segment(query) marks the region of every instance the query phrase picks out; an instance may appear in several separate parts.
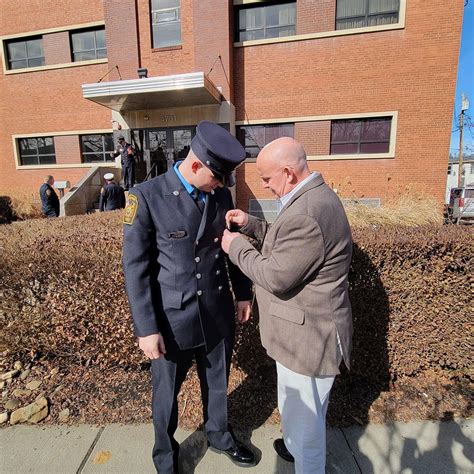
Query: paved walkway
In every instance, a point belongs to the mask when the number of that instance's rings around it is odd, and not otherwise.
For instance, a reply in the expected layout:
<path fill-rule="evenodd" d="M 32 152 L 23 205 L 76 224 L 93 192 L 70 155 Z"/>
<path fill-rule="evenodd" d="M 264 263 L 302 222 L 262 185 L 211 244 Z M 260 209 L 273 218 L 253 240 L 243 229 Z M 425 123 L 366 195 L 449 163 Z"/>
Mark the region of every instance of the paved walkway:
<path fill-rule="evenodd" d="M 356 426 L 345 429 L 328 429 L 328 448 L 327 473 L 474 473 L 474 419 L 445 422 L 418 422 L 381 425 Z M 110 425 L 99 427 L 86 425 L 45 427 L 37 426 L 22 426 L 6 427 L 0 430 L 0 473 L 141 473 L 154 473 L 150 455 L 152 446 L 153 432 L 151 424 L 141 425 Z M 269 473 L 287 474 L 294 472 L 293 466 L 279 459 L 272 449 L 273 440 L 281 435 L 277 426 L 262 426 L 251 434 L 251 442 L 260 461 L 256 467 L 244 470 L 233 465 L 227 457 L 207 451 L 204 433 L 200 431 L 190 432 L 179 430 L 177 437 L 181 444 L 180 458 L 181 472 L 205 474 L 222 473 Z"/>

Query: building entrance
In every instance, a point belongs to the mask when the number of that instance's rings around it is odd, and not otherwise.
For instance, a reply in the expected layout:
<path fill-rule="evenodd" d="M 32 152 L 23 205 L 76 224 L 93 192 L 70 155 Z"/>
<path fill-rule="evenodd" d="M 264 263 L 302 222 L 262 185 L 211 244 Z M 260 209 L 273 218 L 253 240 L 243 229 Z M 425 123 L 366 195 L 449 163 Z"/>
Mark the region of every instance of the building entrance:
<path fill-rule="evenodd" d="M 191 141 L 195 134 L 195 126 L 189 126 L 187 127 L 174 127 L 160 128 L 138 129 L 132 130 L 131 137 L 132 145 L 135 149 L 139 157 L 136 167 L 136 181 L 141 182 L 155 177 L 167 171 L 177 161 L 184 159 L 187 155 L 191 145 Z"/>

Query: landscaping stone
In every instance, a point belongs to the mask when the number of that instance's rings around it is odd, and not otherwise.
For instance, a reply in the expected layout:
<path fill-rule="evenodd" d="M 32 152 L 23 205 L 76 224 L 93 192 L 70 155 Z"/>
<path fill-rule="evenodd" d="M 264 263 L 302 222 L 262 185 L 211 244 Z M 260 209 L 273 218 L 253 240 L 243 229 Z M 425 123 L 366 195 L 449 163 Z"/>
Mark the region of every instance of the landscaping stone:
<path fill-rule="evenodd" d="M 40 380 L 34 380 L 26 384 L 26 388 L 31 390 L 35 390 L 38 388 L 42 385 L 42 381 Z"/>
<path fill-rule="evenodd" d="M 70 412 L 69 408 L 67 408 L 59 412 L 58 418 L 60 422 L 67 422 L 69 418 Z"/>
<path fill-rule="evenodd" d="M 20 375 L 20 380 L 22 380 L 22 381 L 26 379 L 30 373 L 31 370 L 30 369 L 26 369 L 22 371 Z"/>
<path fill-rule="evenodd" d="M 9 411 L 13 411 L 17 409 L 21 404 L 20 400 L 19 400 L 15 398 L 8 400 L 4 405 L 5 409 Z"/>
<path fill-rule="evenodd" d="M 18 388 L 13 391 L 13 396 L 18 397 L 22 397 L 31 395 L 32 391 L 28 389 L 22 389 Z"/>
<path fill-rule="evenodd" d="M 5 381 L 10 380 L 17 375 L 18 375 L 19 371 L 20 370 L 15 369 L 2 374 L 1 379 Z"/>
<path fill-rule="evenodd" d="M 33 423 L 37 423 L 47 417 L 49 412 L 47 399 L 44 397 L 24 407 L 18 409 L 14 411 L 11 415 L 10 420 L 10 424 L 14 425 L 14 424 L 26 422 Z"/>

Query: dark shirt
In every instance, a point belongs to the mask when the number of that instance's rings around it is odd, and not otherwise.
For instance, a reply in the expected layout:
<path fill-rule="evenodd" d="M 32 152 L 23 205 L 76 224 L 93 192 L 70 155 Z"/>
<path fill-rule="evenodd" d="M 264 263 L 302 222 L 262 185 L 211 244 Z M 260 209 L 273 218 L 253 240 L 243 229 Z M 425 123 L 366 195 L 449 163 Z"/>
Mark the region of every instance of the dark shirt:
<path fill-rule="evenodd" d="M 58 217 L 60 208 L 59 199 L 56 193 L 52 187 L 48 184 L 44 183 L 40 188 L 39 192 L 42 204 L 42 213 L 48 217 Z"/>
<path fill-rule="evenodd" d="M 110 182 L 103 187 L 101 191 L 100 199 L 99 204 L 99 208 L 101 212 L 106 211 L 110 211 L 123 208 L 125 207 L 125 194 L 123 188 L 119 185 L 114 182 Z"/>
<path fill-rule="evenodd" d="M 122 148 L 121 155 L 121 163 L 122 167 L 126 167 L 133 166 L 135 163 L 133 149 L 131 145 L 127 143 L 126 142 Z M 130 149 L 130 154 L 129 152 Z"/>

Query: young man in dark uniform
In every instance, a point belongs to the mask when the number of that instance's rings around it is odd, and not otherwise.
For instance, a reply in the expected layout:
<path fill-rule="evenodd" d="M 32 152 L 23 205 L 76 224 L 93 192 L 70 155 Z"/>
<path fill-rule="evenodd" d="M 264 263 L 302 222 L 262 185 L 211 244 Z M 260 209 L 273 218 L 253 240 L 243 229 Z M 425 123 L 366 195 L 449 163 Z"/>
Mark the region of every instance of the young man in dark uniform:
<path fill-rule="evenodd" d="M 56 193 L 53 188 L 54 182 L 54 177 L 48 174 L 44 179 L 44 183 L 40 186 L 39 192 L 42 205 L 42 212 L 45 217 L 51 218 L 58 217 L 60 212 L 60 206 L 59 199 Z"/>
<path fill-rule="evenodd" d="M 233 170 L 245 159 L 245 151 L 237 140 L 219 125 L 209 122 L 200 122 L 188 156 L 164 174 L 133 188 L 130 192 L 124 216 L 124 236 L 123 265 L 127 292 L 139 346 L 151 360 L 153 389 L 152 408 L 155 436 L 153 460 L 159 474 L 177 473 L 179 445 L 174 438 L 178 420 L 177 395 L 188 370 L 195 358 L 200 380 L 206 433 L 211 449 L 225 454 L 237 465 L 250 466 L 255 464 L 255 456 L 249 449 L 235 439 L 228 428 L 227 405 L 227 386 L 235 329 L 235 308 L 230 282 L 237 301 L 237 319 L 242 323 L 250 318 L 251 282 L 226 257 L 219 244 L 225 227 L 225 213 L 234 207 L 229 190 L 225 187 L 234 184 Z"/>
<path fill-rule="evenodd" d="M 113 173 L 106 173 L 104 176 L 106 183 L 104 187 L 102 187 L 100 196 L 99 207 L 100 212 L 121 209 L 125 207 L 125 194 L 123 188 L 114 181 L 114 177 Z"/>

